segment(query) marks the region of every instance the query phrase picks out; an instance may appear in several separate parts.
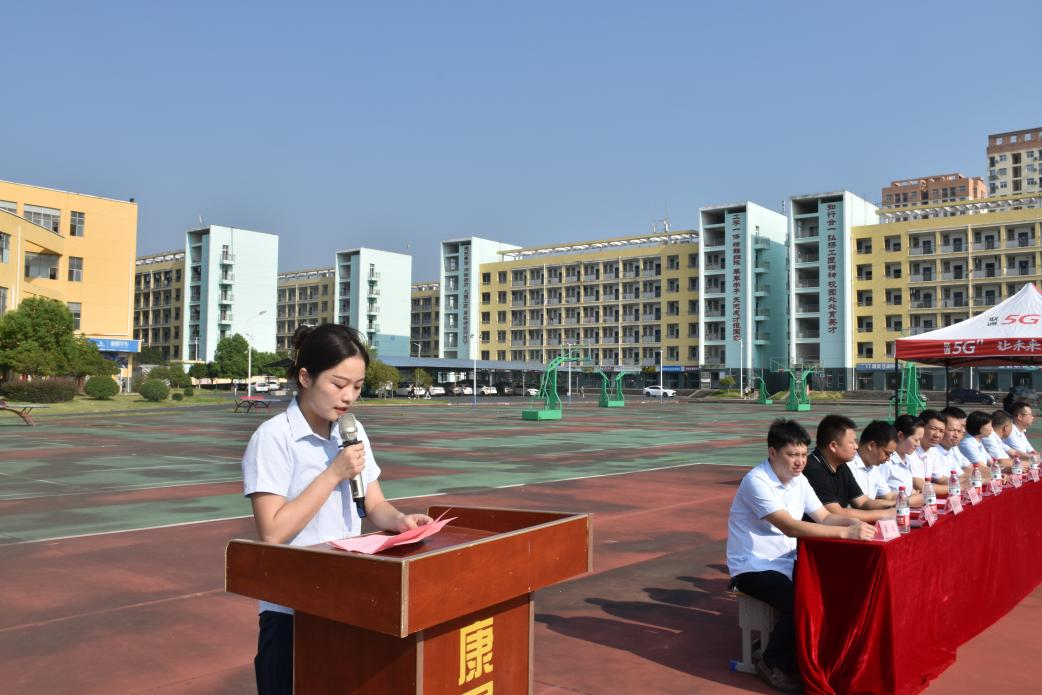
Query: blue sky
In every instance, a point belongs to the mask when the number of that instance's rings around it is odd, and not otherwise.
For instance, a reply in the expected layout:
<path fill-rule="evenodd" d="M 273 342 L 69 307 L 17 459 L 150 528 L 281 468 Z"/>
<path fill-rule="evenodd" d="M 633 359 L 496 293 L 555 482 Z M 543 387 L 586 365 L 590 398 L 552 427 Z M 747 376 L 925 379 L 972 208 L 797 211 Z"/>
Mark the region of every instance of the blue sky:
<path fill-rule="evenodd" d="M 185 230 L 202 220 L 280 234 L 280 270 L 329 266 L 336 250 L 366 245 L 414 254 L 414 281 L 436 278 L 439 239 L 473 235 L 530 245 L 640 234 L 667 214 L 674 229 L 697 228 L 699 206 L 749 199 L 777 210 L 788 195 L 846 188 L 875 201 L 889 180 L 952 171 L 983 175 L 987 133 L 1038 126 L 1042 120 L 1042 4 L 1035 2 L 743 2 L 601 2 L 351 2 L 5 3 L 2 179 L 139 201 L 139 254 L 183 247 Z"/>

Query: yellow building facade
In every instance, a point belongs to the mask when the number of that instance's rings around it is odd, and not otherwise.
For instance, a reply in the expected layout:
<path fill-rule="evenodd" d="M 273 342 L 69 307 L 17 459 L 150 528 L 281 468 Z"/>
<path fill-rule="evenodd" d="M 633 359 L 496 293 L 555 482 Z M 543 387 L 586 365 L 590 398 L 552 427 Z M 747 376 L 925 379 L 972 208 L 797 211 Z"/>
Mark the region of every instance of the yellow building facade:
<path fill-rule="evenodd" d="M 25 298 L 44 297 L 64 302 L 73 313 L 79 333 L 114 346 L 132 340 L 135 263 L 138 209 L 136 203 L 4 181 L 0 181 L 0 312 L 15 309 Z"/>
<path fill-rule="evenodd" d="M 183 361 L 182 350 L 184 273 L 185 263 L 183 251 L 172 251 L 137 258 L 134 291 L 134 337 L 141 341 L 141 348 L 151 347 L 158 350 L 164 361 Z"/>
<path fill-rule="evenodd" d="M 852 257 L 855 364 L 861 387 L 871 388 L 868 371 L 894 359 L 895 342 L 899 337 L 922 333 L 956 323 L 982 312 L 1019 291 L 1025 283 L 1042 281 L 1042 210 L 1038 196 L 951 206 L 919 209 L 919 218 L 852 228 L 855 247 Z"/>
<path fill-rule="evenodd" d="M 480 265 L 480 359 L 548 362 L 569 345 L 584 347 L 594 366 L 610 369 L 654 367 L 660 363 L 670 372 L 698 369 L 698 248 L 696 232 L 686 231 L 641 237 L 630 237 L 500 252 L 504 261 Z"/>
<path fill-rule="evenodd" d="M 315 325 L 334 322 L 336 277 L 334 268 L 326 268 L 280 273 L 277 277 L 276 350 L 287 355 L 292 348 L 292 338 L 297 328 L 302 324 Z"/>

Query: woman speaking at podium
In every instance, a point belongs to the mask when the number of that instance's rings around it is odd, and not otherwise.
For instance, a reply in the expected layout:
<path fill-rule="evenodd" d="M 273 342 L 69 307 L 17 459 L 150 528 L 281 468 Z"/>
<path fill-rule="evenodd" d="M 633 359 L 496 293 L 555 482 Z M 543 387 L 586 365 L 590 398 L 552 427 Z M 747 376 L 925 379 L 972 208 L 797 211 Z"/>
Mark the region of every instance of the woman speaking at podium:
<path fill-rule="evenodd" d="M 378 479 L 380 472 L 364 429 L 348 412 L 362 391 L 369 357 L 358 332 L 339 324 L 326 324 L 316 327 L 300 326 L 292 339 L 296 355 L 288 376 L 297 383 L 298 394 L 285 411 L 265 421 L 251 437 L 242 462 L 245 495 L 250 498 L 258 535 L 263 542 L 308 546 L 361 534 L 361 516 L 367 516 L 378 529 L 401 532 L 432 521 L 424 514 L 405 515 L 384 498 Z M 255 671 L 259 695 L 293 692 L 293 613 L 291 608 L 261 601 Z"/>

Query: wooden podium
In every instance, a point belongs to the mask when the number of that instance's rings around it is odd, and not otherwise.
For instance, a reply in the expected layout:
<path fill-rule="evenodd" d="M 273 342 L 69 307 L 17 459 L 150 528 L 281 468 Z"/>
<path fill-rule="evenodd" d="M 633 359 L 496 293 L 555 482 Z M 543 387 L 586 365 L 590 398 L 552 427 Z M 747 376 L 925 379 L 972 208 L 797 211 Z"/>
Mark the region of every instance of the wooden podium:
<path fill-rule="evenodd" d="M 382 695 L 515 695 L 532 692 L 533 591 L 590 571 L 592 567 L 591 515 L 485 508 L 435 506 L 427 510 L 430 516 L 458 517 L 437 534 L 417 544 L 402 546 L 374 555 L 343 552 L 327 546 L 296 547 L 239 540 L 230 541 L 226 550 L 226 591 L 295 608 L 294 675 L 295 693 L 352 693 Z"/>

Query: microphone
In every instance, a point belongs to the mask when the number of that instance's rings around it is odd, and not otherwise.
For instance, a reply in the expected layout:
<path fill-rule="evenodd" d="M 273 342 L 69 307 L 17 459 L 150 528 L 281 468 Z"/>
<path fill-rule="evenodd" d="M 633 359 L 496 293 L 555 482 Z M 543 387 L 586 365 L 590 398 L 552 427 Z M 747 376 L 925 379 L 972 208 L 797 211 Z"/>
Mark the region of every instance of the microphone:
<path fill-rule="evenodd" d="M 338 419 L 338 429 L 342 441 L 341 448 L 353 445 L 358 443 L 358 427 L 354 414 L 346 413 Z M 361 476 L 358 475 L 348 480 L 352 499 L 354 500 L 359 517 L 363 519 L 366 515 L 365 508 L 365 493 Z"/>

